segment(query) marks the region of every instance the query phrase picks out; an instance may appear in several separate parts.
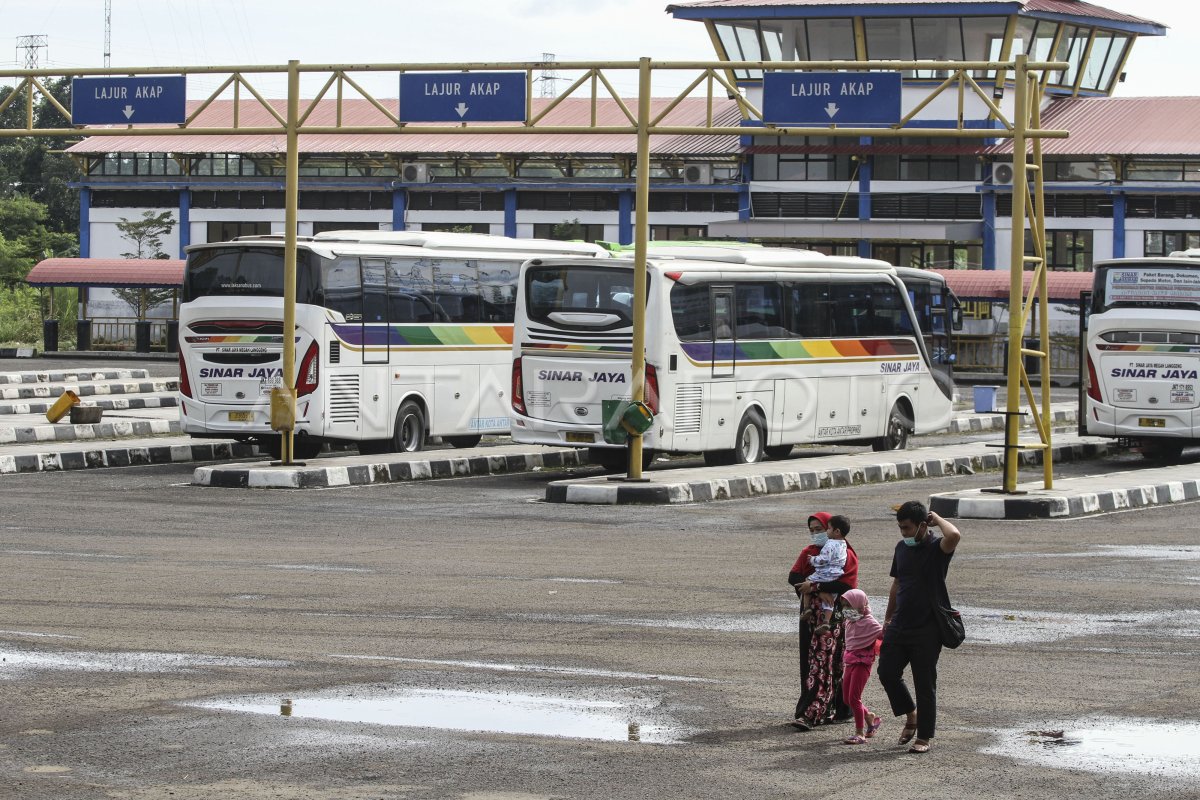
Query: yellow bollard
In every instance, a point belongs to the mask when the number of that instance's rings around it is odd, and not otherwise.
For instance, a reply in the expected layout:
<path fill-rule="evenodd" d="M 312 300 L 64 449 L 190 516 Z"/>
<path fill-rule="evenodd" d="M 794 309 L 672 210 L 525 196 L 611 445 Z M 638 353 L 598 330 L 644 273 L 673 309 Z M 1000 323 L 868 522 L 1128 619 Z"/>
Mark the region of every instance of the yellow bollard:
<path fill-rule="evenodd" d="M 46 417 L 50 423 L 55 423 L 68 413 L 72 407 L 80 403 L 80 398 L 77 394 L 70 390 L 66 390 L 46 413 Z"/>

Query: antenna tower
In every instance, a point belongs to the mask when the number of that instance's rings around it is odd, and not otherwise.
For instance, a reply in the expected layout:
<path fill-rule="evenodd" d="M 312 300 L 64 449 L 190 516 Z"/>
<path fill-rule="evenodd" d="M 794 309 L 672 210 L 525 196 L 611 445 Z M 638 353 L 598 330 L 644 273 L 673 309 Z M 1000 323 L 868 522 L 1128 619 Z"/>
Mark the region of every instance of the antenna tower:
<path fill-rule="evenodd" d="M 17 37 L 17 43 L 18 57 L 21 50 L 25 51 L 23 60 L 25 69 L 37 69 L 39 65 L 39 50 L 48 49 L 48 35 L 26 35 Z"/>
<path fill-rule="evenodd" d="M 557 95 L 556 83 L 559 78 L 558 72 L 553 65 L 556 60 L 556 55 L 553 53 L 543 53 L 542 56 L 543 67 L 537 80 L 540 84 L 538 96 L 552 98 Z"/>
<path fill-rule="evenodd" d="M 104 5 L 104 42 L 103 65 L 106 69 L 111 66 L 111 0 L 105 0 Z"/>

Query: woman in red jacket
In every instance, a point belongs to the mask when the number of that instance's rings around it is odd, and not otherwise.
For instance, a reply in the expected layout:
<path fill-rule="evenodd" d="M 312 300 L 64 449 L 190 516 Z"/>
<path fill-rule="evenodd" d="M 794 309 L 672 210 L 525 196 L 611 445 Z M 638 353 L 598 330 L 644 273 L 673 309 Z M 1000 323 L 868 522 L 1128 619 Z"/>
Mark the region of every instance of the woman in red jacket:
<path fill-rule="evenodd" d="M 799 644 L 802 680 L 802 692 L 796 706 L 793 725 L 802 731 L 836 720 L 848 719 L 851 713 L 843 701 L 841 687 L 844 640 L 844 625 L 839 617 L 835 616 L 829 628 L 819 633 L 809 621 L 801 618 L 799 626 Z M 816 512 L 807 519 L 811 543 L 802 550 L 787 579 L 799 595 L 812 591 L 823 591 L 839 594 L 857 587 L 858 558 L 852 546 L 847 543 L 847 558 L 843 573 L 837 581 L 822 583 L 818 587 L 805 579 L 814 571 L 810 560 L 820 552 L 827 538 L 844 538 L 849 531 L 849 523 L 844 516 L 831 517 L 827 512 Z"/>

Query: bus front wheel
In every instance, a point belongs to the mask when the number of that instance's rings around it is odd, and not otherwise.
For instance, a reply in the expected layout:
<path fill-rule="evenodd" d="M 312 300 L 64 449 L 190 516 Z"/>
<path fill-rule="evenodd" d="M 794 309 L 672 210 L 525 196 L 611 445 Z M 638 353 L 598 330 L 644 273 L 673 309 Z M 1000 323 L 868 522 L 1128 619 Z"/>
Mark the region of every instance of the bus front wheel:
<path fill-rule="evenodd" d="M 886 434 L 873 440 L 871 448 L 875 451 L 906 450 L 912 423 L 906 417 L 899 405 L 893 407 L 889 415 Z"/>
<path fill-rule="evenodd" d="M 424 448 L 426 430 L 425 425 L 425 417 L 420 405 L 411 400 L 406 400 L 400 407 L 397 413 L 392 444 L 393 452 L 418 452 Z"/>

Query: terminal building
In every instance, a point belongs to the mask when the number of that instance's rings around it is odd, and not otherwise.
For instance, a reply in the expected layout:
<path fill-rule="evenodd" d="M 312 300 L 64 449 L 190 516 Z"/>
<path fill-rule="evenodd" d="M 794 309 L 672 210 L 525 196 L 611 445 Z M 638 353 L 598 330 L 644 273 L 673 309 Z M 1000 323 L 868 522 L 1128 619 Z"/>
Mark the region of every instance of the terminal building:
<path fill-rule="evenodd" d="M 1042 85 L 1042 128 L 1070 130 L 1070 138 L 1043 141 L 1049 264 L 1055 270 L 1086 270 L 1100 258 L 1164 254 L 1200 244 L 1200 102 L 1195 98 L 1113 96 L 1139 37 L 1166 35 L 1164 25 L 1075 0 L 962 1 L 700 0 L 667 7 L 682 29 L 703 24 L 720 60 L 1009 60 L 1020 54 L 1071 64 Z M 661 136 L 651 139 L 652 172 L 648 215 L 652 240 L 728 238 L 880 258 L 896 265 L 944 269 L 1008 269 L 1011 225 L 1011 144 L 985 139 L 757 136 L 732 99 L 721 98 L 715 108 L 715 124 L 748 127 L 745 136 Z M 299 235 L 337 229 L 472 231 L 517 236 L 633 242 L 635 142 L 632 135 L 309 135 L 301 135 Z M 148 212 L 170 211 L 177 224 L 163 247 L 172 256 L 190 244 L 284 230 L 284 142 L 276 135 L 185 136 L 89 137 L 69 149 L 81 164 L 81 256 L 115 257 L 128 248 L 115 225 Z M 904 110 L 912 109 L 949 75 L 935 70 L 903 74 Z M 1011 119 L 1014 76 L 980 71 L 973 77 Z M 593 112 L 590 99 L 571 97 L 550 113 L 548 124 L 586 125 Z M 706 98 L 688 98 L 669 113 L 668 122 L 700 124 L 708 111 Z M 366 100 L 346 103 L 347 124 L 386 124 L 386 118 Z M 953 126 L 956 111 L 935 102 L 915 119 L 915 128 Z M 203 110 L 199 125 L 231 126 L 234 101 L 216 101 Z M 731 69 L 728 76 L 751 101 L 761 97 L 762 73 Z M 240 125 L 275 124 L 256 100 L 241 99 Z M 616 101 L 599 102 L 595 111 L 599 125 L 626 121 Z M 984 101 L 966 107 L 969 127 L 995 127 Z M 333 101 L 322 101 L 312 121 L 334 120 Z M 534 113 L 552 101 L 538 97 Z"/>

